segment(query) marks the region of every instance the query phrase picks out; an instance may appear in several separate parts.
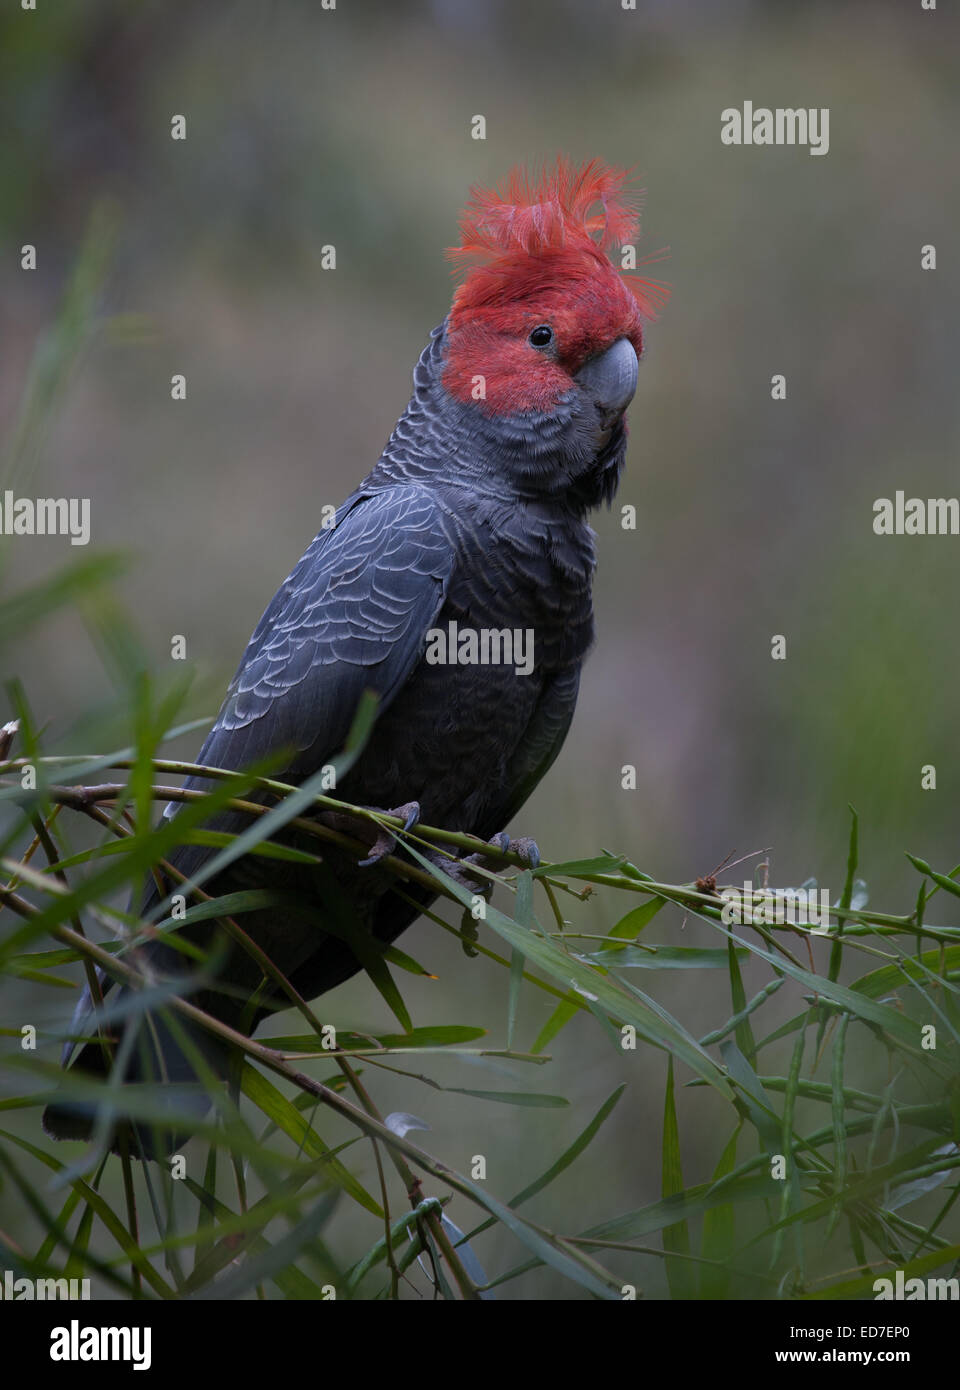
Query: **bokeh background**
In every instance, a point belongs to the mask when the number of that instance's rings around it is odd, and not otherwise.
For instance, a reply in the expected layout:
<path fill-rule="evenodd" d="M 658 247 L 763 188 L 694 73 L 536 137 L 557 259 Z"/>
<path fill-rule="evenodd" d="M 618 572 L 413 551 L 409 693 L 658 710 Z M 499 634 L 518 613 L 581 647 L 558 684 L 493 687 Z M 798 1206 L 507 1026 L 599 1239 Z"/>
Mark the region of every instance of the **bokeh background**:
<path fill-rule="evenodd" d="M 133 561 L 117 589 L 159 674 L 168 669 L 171 634 L 185 634 L 195 677 L 188 713 L 212 714 L 258 615 L 317 529 L 322 504 L 339 502 L 373 464 L 407 398 L 415 357 L 450 301 L 449 246 L 468 187 L 561 152 L 636 166 L 646 194 L 641 254 L 670 246 L 670 260 L 652 269 L 674 287 L 668 308 L 649 330 L 620 502 L 637 506 L 637 530 L 621 530 L 617 513 L 599 515 L 598 635 L 565 751 L 516 824 L 554 860 L 611 847 L 667 882 L 707 873 L 726 853 L 770 848 L 771 881 L 784 886 L 814 876 L 837 897 L 843 882 L 849 802 L 861 813 L 862 871 L 876 908 L 909 911 L 919 885 L 905 848 L 945 871 L 957 861 L 958 537 L 875 537 L 872 504 L 880 496 L 957 494 L 957 326 L 956 15 L 911 3 L 779 4 L 564 0 L 413 0 L 397 3 L 121 3 L 94 0 L 0 18 L 0 437 L 12 439 L 33 354 L 53 323 L 94 210 L 106 200 L 118 227 L 99 308 L 103 321 L 17 484 L 20 494 L 90 496 L 94 549 L 126 549 Z M 544 1196 L 535 1212 L 548 1224 L 576 1210 L 578 1227 L 657 1197 L 665 1057 L 647 1049 L 626 1063 L 586 1019 L 558 1038 L 553 1069 L 510 1075 L 570 1096 L 571 1110 L 527 1111 L 472 1103 L 407 1082 L 379 1083 L 382 1107 L 424 1114 L 436 1153 L 463 1169 L 482 1147 L 495 1191 L 508 1197 L 550 1162 L 621 1079 L 630 1090 L 594 1152 Z M 16 668 L 51 751 L 104 751 L 130 739 L 108 668 L 82 620 L 68 610 L 17 645 Z M 500 1019 L 506 978 L 421 921 L 402 942 L 440 977 L 407 989 L 417 1023 Z M 719 113 L 743 104 L 830 108 L 830 150 L 723 147 Z M 723 972 L 658 977 L 655 995 L 700 1036 L 730 1014 Z M 687 1180 L 704 1181 L 718 1158 L 716 1124 L 724 1106 L 679 1097 Z M 63 539 L 3 542 L 3 588 L 10 594 L 78 556 Z M 362 978 L 327 1000 L 325 1015 L 343 1027 L 391 1028 L 382 1001 Z M 707 928 L 664 911 L 654 939 L 719 945 Z M 51 1016 L 49 995 L 3 986 L 4 1017 Z M 600 897 L 576 918 L 584 930 L 606 930 L 629 904 Z M 29 1243 L 29 1219 L 0 1196 L 1 1225 Z M 527 998 L 520 1037 L 532 1041 L 550 1005 Z M 572 1295 L 547 1273 L 512 1296 Z M 345 1258 L 359 1249 L 348 1216 L 331 1243 Z M 435 1067 L 450 1084 L 485 1085 L 457 1063 Z M 661 1266 L 650 1260 L 639 1277 L 651 1297 L 663 1292 Z M 514 1259 L 496 1234 L 483 1252 L 492 1270 Z M 21 271 L 19 247 L 37 244 L 38 270 Z M 172 374 L 187 375 L 187 401 L 170 400 Z M 770 660 L 772 634 L 787 636 L 787 661 Z M 169 139 L 174 113 L 187 116 L 187 141 Z M 621 765 L 637 766 L 637 791 L 621 790 Z M 921 246 L 937 246 L 938 269 L 921 270 Z M 787 400 L 771 400 L 772 374 L 786 375 Z M 922 765 L 937 766 L 937 790 L 921 790 Z M 783 989 L 770 1024 L 798 1007 Z M 36 1111 L 10 1119 L 36 1139 Z M 336 245 L 336 271 L 322 269 L 321 246 Z M 471 139 L 473 115 L 486 116 L 486 140 Z M 189 758 L 199 735 L 172 749 Z"/>

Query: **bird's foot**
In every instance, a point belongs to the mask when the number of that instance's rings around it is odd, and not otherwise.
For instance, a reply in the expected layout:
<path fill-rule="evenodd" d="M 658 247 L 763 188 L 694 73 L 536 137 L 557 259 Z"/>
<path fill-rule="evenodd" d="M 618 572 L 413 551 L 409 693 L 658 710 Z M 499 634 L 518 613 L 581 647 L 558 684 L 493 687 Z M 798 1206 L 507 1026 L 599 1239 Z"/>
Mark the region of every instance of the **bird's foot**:
<path fill-rule="evenodd" d="M 381 827 L 369 855 L 358 862 L 360 867 L 370 867 L 377 864 L 385 857 L 393 853 L 397 846 L 397 838 L 395 833 L 387 827 Z M 382 813 L 403 820 L 403 831 L 413 830 L 420 818 L 420 804 L 416 801 L 412 801 Z"/>
<path fill-rule="evenodd" d="M 489 843 L 505 854 L 511 851 L 523 860 L 526 867 L 534 869 L 539 866 L 541 857 L 538 846 L 531 837 L 519 837 L 512 840 L 506 832 L 500 832 L 490 838 Z M 503 867 L 502 862 L 498 857 L 485 855 L 481 852 L 466 857 L 460 863 L 471 863 L 496 873 Z"/>
<path fill-rule="evenodd" d="M 440 855 L 435 862 L 459 884 L 489 900 L 494 886 L 493 881 L 488 875 L 501 873 L 506 867 L 498 857 L 478 852 L 453 860 Z M 489 843 L 505 854 L 509 851 L 519 856 L 528 868 L 538 868 L 541 858 L 538 846 L 532 838 L 522 837 L 513 840 L 503 831 L 490 838 Z M 487 872 L 476 873 L 476 869 Z"/>
<path fill-rule="evenodd" d="M 370 852 L 366 857 L 358 862 L 360 867 L 371 867 L 396 850 L 397 842 L 396 834 L 390 829 L 354 815 L 347 811 L 324 811 L 318 818 L 324 825 L 369 844 Z M 420 804 L 412 800 L 399 807 L 385 810 L 378 807 L 365 808 L 382 815 L 387 815 L 403 820 L 404 832 L 413 829 L 420 819 Z"/>
<path fill-rule="evenodd" d="M 461 942 L 464 953 L 470 958 L 480 954 L 474 943 L 478 940 L 478 918 L 485 914 L 476 898 L 482 899 L 484 903 L 489 903 L 497 875 L 507 867 L 499 857 L 477 852 L 454 861 L 435 853 L 431 855 L 435 862 L 462 887 L 475 896 L 474 906 L 464 908 L 461 924 Z M 519 856 L 528 868 L 537 868 L 540 862 L 539 848 L 534 840 L 524 837 L 512 841 L 504 831 L 492 836 L 489 842 L 504 854 L 510 851 Z"/>

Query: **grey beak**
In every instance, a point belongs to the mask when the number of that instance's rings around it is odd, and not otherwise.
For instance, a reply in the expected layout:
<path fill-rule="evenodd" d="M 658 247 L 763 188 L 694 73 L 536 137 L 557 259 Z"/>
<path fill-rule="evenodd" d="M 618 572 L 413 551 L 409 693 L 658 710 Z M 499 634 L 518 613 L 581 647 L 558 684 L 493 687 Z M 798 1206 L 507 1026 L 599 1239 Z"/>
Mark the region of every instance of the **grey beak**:
<path fill-rule="evenodd" d="M 605 351 L 588 360 L 574 378 L 583 391 L 593 400 L 606 425 L 611 425 L 630 403 L 635 393 L 638 379 L 638 358 L 629 339 L 621 338 Z"/>

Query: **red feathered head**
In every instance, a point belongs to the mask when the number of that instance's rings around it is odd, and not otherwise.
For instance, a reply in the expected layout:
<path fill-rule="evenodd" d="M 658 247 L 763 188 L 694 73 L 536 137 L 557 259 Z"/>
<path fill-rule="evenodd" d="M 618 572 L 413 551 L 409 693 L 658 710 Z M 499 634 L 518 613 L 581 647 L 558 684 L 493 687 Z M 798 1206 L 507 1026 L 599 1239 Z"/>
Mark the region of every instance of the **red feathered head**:
<path fill-rule="evenodd" d="M 618 270 L 606 252 L 632 242 L 638 231 L 637 197 L 626 192 L 627 172 L 594 160 L 579 168 L 562 157 L 535 180 L 517 167 L 495 191 L 474 188 L 460 220 L 461 244 L 447 252 L 465 277 L 455 292 L 447 325 L 448 341 L 444 385 L 457 399 L 478 401 L 490 415 L 549 409 L 570 389 L 572 377 L 586 361 L 621 338 L 630 339 L 639 357 L 643 345 L 642 319 L 651 318 L 668 293 L 664 285 Z M 478 397 L 477 378 L 483 381 L 483 395 Z"/>

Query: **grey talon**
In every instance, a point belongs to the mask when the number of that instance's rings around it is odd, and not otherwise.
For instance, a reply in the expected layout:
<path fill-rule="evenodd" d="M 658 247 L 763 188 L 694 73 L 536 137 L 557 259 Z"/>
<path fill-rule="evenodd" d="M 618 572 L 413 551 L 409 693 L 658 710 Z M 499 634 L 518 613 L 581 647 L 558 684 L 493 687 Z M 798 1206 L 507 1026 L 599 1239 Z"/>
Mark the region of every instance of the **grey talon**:
<path fill-rule="evenodd" d="M 526 861 L 527 866 L 531 869 L 535 869 L 540 866 L 541 858 L 539 847 L 534 839 L 527 837 L 521 837 L 513 842 L 513 852 Z"/>
<path fill-rule="evenodd" d="M 488 844 L 496 848 L 503 854 L 511 851 L 527 863 L 528 868 L 535 869 L 540 865 L 540 853 L 536 842 L 528 837 L 521 837 L 512 841 L 507 832 L 499 832 L 489 837 Z M 459 869 L 459 875 L 455 873 L 449 863 L 443 866 L 462 883 L 465 876 L 470 875 L 470 865 L 496 873 L 501 872 L 505 867 L 496 857 L 480 852 L 476 852 L 455 862 Z M 485 897 L 489 898 L 493 885 L 489 879 L 482 879 L 479 890 Z"/>
<path fill-rule="evenodd" d="M 397 845 L 397 838 L 395 833 L 384 826 L 379 832 L 368 857 L 358 861 L 358 866 L 362 868 L 371 867 L 377 864 L 385 857 L 393 852 Z M 418 801 L 412 801 L 381 813 L 404 820 L 403 830 L 408 833 L 420 820 L 420 806 Z"/>

